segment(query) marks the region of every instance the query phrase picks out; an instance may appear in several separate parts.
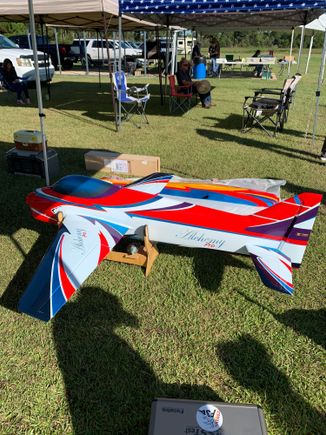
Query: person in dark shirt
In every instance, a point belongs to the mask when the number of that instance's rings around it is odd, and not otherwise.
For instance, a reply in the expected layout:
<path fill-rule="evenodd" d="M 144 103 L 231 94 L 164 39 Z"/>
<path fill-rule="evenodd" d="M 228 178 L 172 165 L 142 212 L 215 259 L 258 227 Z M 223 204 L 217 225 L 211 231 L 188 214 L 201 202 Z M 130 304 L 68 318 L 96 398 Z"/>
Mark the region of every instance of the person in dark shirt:
<path fill-rule="evenodd" d="M 263 65 L 255 65 L 254 74 L 257 77 L 261 77 L 262 75 Z M 257 51 L 253 54 L 252 58 L 259 58 L 261 53 L 261 51 L 259 50 L 255 50 Z"/>
<path fill-rule="evenodd" d="M 193 61 L 195 57 L 201 57 L 202 55 L 200 49 L 201 44 L 197 41 L 196 41 L 193 48 L 191 57 Z"/>
<path fill-rule="evenodd" d="M 20 79 L 17 75 L 16 71 L 11 60 L 6 58 L 3 63 L 2 71 L 1 72 L 5 83 L 9 90 L 17 93 L 17 104 L 30 104 L 30 100 L 27 85 L 22 81 Z M 22 97 L 23 93 L 25 96 L 25 103 Z"/>
<path fill-rule="evenodd" d="M 217 63 L 216 59 L 220 57 L 220 45 L 216 38 L 213 38 L 211 41 L 208 52 L 209 52 L 210 57 L 211 61 L 211 72 L 213 77 L 217 77 L 219 72 L 219 67 L 221 67 Z"/>
<path fill-rule="evenodd" d="M 201 93 L 197 87 L 197 85 L 199 89 L 199 82 L 193 82 L 190 75 L 190 63 L 185 59 L 181 59 L 178 70 L 176 75 L 179 86 L 183 86 L 192 85 L 192 91 L 194 94 L 198 93 L 201 103 L 203 108 L 209 108 L 214 105 L 211 102 L 211 95 L 210 91 L 205 93 Z"/>

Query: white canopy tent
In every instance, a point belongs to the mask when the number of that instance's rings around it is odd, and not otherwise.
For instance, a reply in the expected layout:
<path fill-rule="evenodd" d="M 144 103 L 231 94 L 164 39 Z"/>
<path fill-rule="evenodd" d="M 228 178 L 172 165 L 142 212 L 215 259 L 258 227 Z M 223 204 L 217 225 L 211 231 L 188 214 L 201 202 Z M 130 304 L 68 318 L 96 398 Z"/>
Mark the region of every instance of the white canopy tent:
<path fill-rule="evenodd" d="M 119 7 L 118 0 L 33 0 L 33 5 L 35 21 L 58 26 L 74 26 L 87 29 L 103 28 L 103 19 L 106 18 L 109 29 L 118 28 Z M 25 22 L 29 20 L 29 10 L 27 0 L 1 0 L 0 5 L 0 21 Z M 121 17 L 124 30 L 130 31 L 156 27 L 153 23 L 133 17 L 122 15 Z"/>
<path fill-rule="evenodd" d="M 310 29 L 324 32 L 324 41 L 320 68 L 318 81 L 316 93 L 316 106 L 315 111 L 312 140 L 314 144 L 316 135 L 318 118 L 319 100 L 321 92 L 321 88 L 324 80 L 324 75 L 326 59 L 326 14 L 323 14 L 317 19 L 307 25 L 306 28 Z"/>
<path fill-rule="evenodd" d="M 37 98 L 43 149 L 46 185 L 50 184 L 47 160 L 47 151 L 45 134 L 44 129 L 44 120 L 45 116 L 43 108 L 43 104 L 37 58 L 37 49 L 35 27 L 35 22 L 46 24 L 52 24 L 58 26 L 76 26 L 89 29 L 104 28 L 106 35 L 108 29 L 119 29 L 120 40 L 122 26 L 128 31 L 152 28 L 157 26 L 147 21 L 119 14 L 119 5 L 118 0 L 38 0 L 1 0 L 0 5 L 0 21 L 17 22 L 29 22 L 31 31 L 31 39 L 34 56 Z M 120 61 L 119 67 L 121 68 L 121 49 L 119 53 Z M 121 113 L 121 107 L 118 112 Z"/>
<path fill-rule="evenodd" d="M 307 60 L 305 73 L 309 72 L 308 71 L 311 54 L 312 46 L 313 48 L 314 31 L 318 31 L 325 32 L 326 30 L 326 14 L 323 14 L 318 18 L 309 23 L 305 26 L 305 29 L 310 30 L 313 32 L 311 36 L 309 48 L 308 58 Z"/>

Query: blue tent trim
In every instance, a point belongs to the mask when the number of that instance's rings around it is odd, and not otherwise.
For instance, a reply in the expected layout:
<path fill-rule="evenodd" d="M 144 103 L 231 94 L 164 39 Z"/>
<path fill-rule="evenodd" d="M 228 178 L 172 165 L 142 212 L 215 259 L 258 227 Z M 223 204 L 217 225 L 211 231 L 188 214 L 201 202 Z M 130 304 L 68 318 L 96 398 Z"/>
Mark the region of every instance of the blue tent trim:
<path fill-rule="evenodd" d="M 292 0 L 120 0 L 120 12 L 128 14 L 211 14 L 236 13 L 256 13 L 269 12 L 298 10 L 321 9 L 326 9 L 326 0 L 308 0 L 304 1 Z"/>

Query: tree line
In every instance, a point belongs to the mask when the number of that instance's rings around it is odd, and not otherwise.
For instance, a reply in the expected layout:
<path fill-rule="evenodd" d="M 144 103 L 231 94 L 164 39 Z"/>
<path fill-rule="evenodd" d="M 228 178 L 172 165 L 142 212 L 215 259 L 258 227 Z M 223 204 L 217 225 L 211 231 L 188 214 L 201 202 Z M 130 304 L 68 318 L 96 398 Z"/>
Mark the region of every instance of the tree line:
<path fill-rule="evenodd" d="M 214 37 L 218 39 L 221 47 L 246 47 L 269 48 L 289 48 L 291 40 L 291 31 L 236 31 L 232 32 L 220 32 L 208 35 L 203 35 L 204 41 L 206 38 L 208 46 L 208 40 Z M 4 22 L 0 24 L 0 33 L 9 36 L 17 35 L 26 33 L 28 28 L 27 24 L 19 23 L 10 23 Z M 65 29 L 60 29 L 58 32 L 60 42 L 70 43 L 76 37 L 78 37 L 76 33 Z M 314 47 L 319 48 L 323 46 L 324 32 L 316 31 L 314 38 Z M 137 40 L 143 40 L 143 32 L 136 32 L 125 32 L 124 39 Z M 301 34 L 301 30 L 298 28 L 295 33 L 294 45 L 299 47 Z M 311 30 L 304 41 L 304 47 L 309 48 Z M 148 39 L 155 39 L 155 32 L 147 32 Z M 53 29 L 48 30 L 50 38 L 53 38 Z M 88 37 L 90 33 L 94 34 L 94 32 L 87 32 Z M 161 35 L 165 37 L 165 32 Z"/>

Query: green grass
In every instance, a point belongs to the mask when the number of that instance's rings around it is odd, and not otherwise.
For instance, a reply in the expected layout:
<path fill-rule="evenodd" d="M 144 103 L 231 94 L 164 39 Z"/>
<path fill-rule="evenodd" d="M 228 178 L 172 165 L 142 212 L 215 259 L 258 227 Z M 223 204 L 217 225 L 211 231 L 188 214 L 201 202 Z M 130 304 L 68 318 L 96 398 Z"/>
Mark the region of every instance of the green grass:
<path fill-rule="evenodd" d="M 146 434 L 152 398 L 159 396 L 258 404 L 262 406 L 270 434 L 325 434 L 325 386 L 323 378 L 325 371 L 325 296 L 326 208 L 322 206 L 301 268 L 294 272 L 295 296 L 287 297 L 263 287 L 250 258 L 169 246 L 160 246 L 160 254 L 147 280 L 140 268 L 105 261 L 50 324 L 45 324 L 16 312 L 17 302 L 55 233 L 55 229 L 33 220 L 24 201 L 26 194 L 44 183 L 41 179 L 7 174 L 4 154 L 12 145 L 13 131 L 24 128 L 39 128 L 37 110 L 33 107 L 16 107 L 14 95 L 0 94 L 1 114 L 0 147 L 3 157 L 0 164 L 1 181 L 0 326 L 0 434 Z M 211 80 L 216 107 L 204 111 L 198 106 L 183 116 L 169 115 L 167 102 L 161 107 L 157 79 L 129 78 L 131 84 L 150 82 L 151 100 L 147 110 L 151 125 L 138 129 L 126 123 L 118 135 L 114 130 L 112 107 L 106 78 L 102 77 L 102 88 L 93 77 L 56 76 L 52 88 L 52 100 L 45 103 L 47 143 L 59 153 L 61 174 L 85 173 L 84 153 L 92 149 L 108 150 L 160 156 L 162 171 L 171 171 L 187 177 L 210 178 L 260 177 L 287 179 L 287 184 L 282 190 L 282 198 L 304 191 L 324 192 L 326 184 L 326 167 L 320 164 L 318 157 L 325 135 L 326 95 L 321 96 L 317 140 L 314 146 L 305 131 L 311 132 L 320 55 L 313 56 L 310 72 L 301 82 L 284 132 L 271 139 L 257 129 L 245 135 L 239 132 L 243 98 L 262 86 L 280 86 L 284 78 L 269 82 L 250 78 L 224 78 Z"/>

